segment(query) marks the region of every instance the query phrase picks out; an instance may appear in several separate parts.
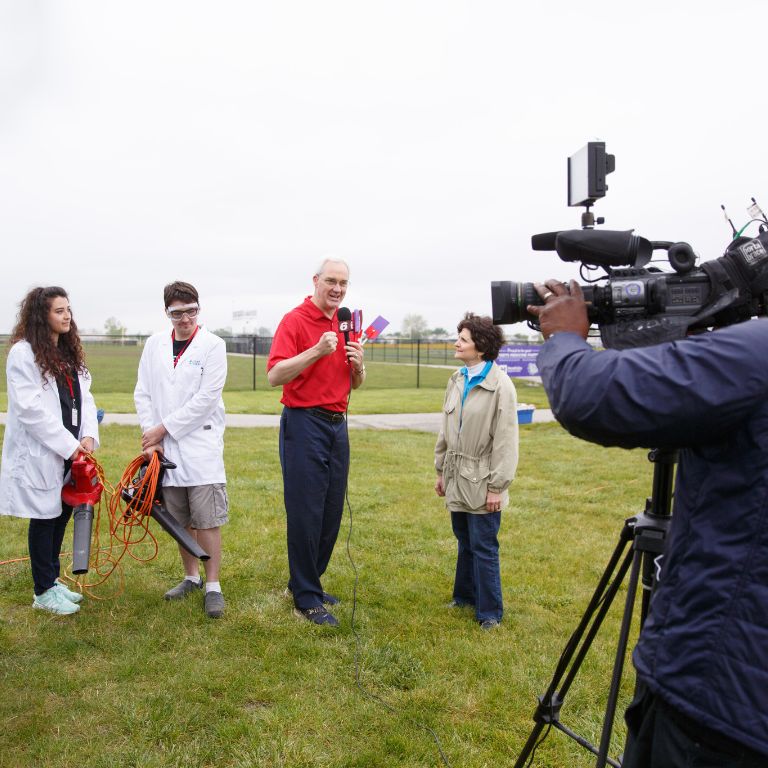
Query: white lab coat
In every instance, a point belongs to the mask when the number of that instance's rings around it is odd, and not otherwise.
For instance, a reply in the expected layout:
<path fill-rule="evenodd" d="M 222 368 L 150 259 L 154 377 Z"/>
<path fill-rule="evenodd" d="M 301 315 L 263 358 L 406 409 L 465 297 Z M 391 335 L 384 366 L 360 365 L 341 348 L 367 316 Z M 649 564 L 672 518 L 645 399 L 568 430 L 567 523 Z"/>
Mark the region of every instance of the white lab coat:
<path fill-rule="evenodd" d="M 43 379 L 31 346 L 27 341 L 19 341 L 12 346 L 8 355 L 6 368 L 7 374 L 8 409 L 0 470 L 0 514 L 26 518 L 49 519 L 58 517 L 62 513 L 61 498 L 64 476 L 64 461 L 70 457 L 79 446 L 79 442 L 63 425 L 60 398 L 55 378 L 48 376 Z M 79 439 L 91 436 L 98 447 L 98 425 L 95 402 L 90 392 L 91 379 L 89 373 L 79 374 L 81 405 Z"/>
<path fill-rule="evenodd" d="M 201 327 L 179 359 L 177 366 L 173 366 L 171 331 L 155 334 L 147 340 L 140 361 L 134 399 L 142 431 L 162 423 L 168 432 L 163 441 L 163 455 L 177 465 L 177 469 L 165 472 L 163 485 L 185 487 L 226 482 L 223 455 L 223 440 L 225 425 L 225 413 L 222 395 L 227 373 L 226 347 L 222 339 Z"/>

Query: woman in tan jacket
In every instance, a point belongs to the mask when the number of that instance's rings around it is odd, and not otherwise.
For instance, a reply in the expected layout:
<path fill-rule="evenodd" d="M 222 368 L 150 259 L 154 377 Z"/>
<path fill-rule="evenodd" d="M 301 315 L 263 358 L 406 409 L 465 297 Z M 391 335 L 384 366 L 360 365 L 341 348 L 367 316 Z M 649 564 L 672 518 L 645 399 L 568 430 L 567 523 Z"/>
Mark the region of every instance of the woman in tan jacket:
<path fill-rule="evenodd" d="M 458 545 L 458 552 L 452 606 L 474 606 L 477 620 L 483 629 L 491 629 L 500 623 L 503 613 L 497 537 L 502 509 L 508 504 L 508 487 L 514 478 L 518 459 L 518 431 L 515 389 L 506 373 L 493 363 L 504 341 L 501 329 L 489 318 L 467 313 L 458 326 L 455 357 L 465 365 L 449 379 L 444 402 L 442 426 L 435 448 L 436 493 L 445 499 Z"/>

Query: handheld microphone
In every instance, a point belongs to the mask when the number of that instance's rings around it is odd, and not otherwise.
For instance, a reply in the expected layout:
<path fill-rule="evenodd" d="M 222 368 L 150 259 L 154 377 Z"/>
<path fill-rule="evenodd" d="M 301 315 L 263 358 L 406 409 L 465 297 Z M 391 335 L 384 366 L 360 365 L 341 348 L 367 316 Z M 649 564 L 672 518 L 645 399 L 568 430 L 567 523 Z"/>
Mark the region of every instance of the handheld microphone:
<path fill-rule="evenodd" d="M 344 334 L 345 344 L 349 344 L 351 326 L 352 314 L 349 308 L 345 307 L 340 307 L 337 312 L 338 328 L 339 332 Z"/>
<path fill-rule="evenodd" d="M 352 314 L 349 308 L 340 306 L 337 312 L 338 328 L 340 333 L 343 333 L 345 341 L 345 345 L 348 345 L 350 340 L 350 332 L 352 324 Z M 345 358 L 349 364 L 349 356 L 347 355 Z"/>

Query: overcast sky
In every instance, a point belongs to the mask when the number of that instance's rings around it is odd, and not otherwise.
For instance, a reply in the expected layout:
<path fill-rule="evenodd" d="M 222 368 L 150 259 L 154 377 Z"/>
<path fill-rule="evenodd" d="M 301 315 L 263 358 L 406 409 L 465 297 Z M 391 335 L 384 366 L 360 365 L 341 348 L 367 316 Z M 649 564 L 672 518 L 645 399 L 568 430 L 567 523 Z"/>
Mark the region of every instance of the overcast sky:
<path fill-rule="evenodd" d="M 363 307 L 365 320 L 382 313 L 397 330 L 405 314 L 419 312 L 431 326 L 453 328 L 465 310 L 490 313 L 490 281 L 577 277 L 577 270 L 551 254 L 530 251 L 530 237 L 534 232 L 579 227 L 580 210 L 566 207 L 566 158 L 589 140 L 604 140 L 617 161 L 608 196 L 594 207 L 612 229 L 634 229 L 649 239 L 688 240 L 704 260 L 720 256 L 731 233 L 718 206 L 724 202 L 738 227 L 747 221 L 746 208 L 752 195 L 768 209 L 764 37 L 768 4 L 759 0 L 635 2 L 516 1 L 260 2 L 0 0 L 0 251 L 5 266 L 0 284 L 0 332 L 11 330 L 20 298 L 34 285 L 59 284 L 68 289 L 80 329 L 100 329 L 112 315 L 134 333 L 164 329 L 162 286 L 178 278 L 198 285 L 208 327 L 232 326 L 233 311 L 258 311 L 252 326 L 275 328 L 282 314 L 311 292 L 311 277 L 322 256 L 333 253 L 351 263 L 350 308 Z"/>

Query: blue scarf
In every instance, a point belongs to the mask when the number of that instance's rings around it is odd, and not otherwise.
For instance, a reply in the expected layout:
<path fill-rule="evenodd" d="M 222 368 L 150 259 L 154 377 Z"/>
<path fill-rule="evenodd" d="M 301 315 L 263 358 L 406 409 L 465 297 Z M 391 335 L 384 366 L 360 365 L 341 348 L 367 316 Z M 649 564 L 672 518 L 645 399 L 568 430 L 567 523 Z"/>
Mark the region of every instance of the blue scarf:
<path fill-rule="evenodd" d="M 460 369 L 460 373 L 465 377 L 465 383 L 461 403 L 460 423 L 459 427 L 460 429 L 463 417 L 463 407 L 470 390 L 482 382 L 486 378 L 492 367 L 493 361 L 487 361 L 484 367 L 480 373 L 470 378 L 468 368 L 465 366 Z"/>

